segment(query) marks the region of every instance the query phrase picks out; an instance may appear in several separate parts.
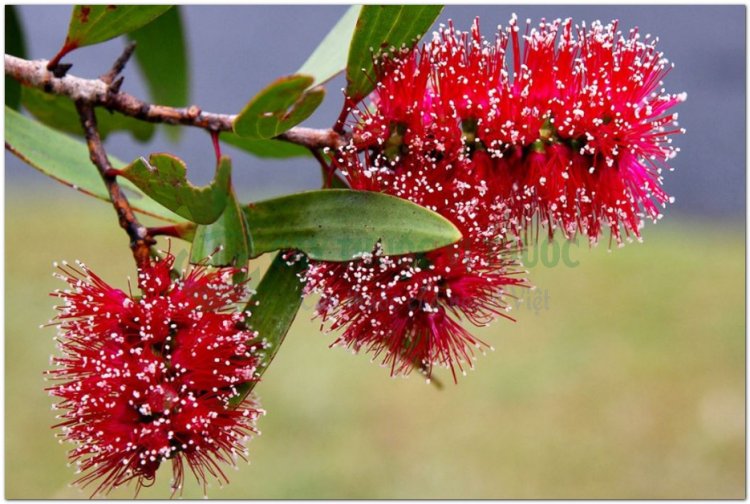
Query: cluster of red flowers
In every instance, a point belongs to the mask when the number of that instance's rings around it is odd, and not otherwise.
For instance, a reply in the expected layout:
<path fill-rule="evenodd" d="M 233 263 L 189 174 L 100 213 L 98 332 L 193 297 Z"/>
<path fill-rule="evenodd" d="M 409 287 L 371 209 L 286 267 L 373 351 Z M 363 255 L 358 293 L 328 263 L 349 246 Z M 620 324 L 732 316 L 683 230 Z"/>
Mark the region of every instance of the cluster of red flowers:
<path fill-rule="evenodd" d="M 481 325 L 507 309 L 507 286 L 521 284 L 508 251 L 545 228 L 551 238 L 557 228 L 568 238 L 580 233 L 595 243 L 606 228 L 619 244 L 625 237 L 638 236 L 645 217 L 656 219 L 669 198 L 661 188 L 660 172 L 676 152 L 669 136 L 678 133 L 675 114 L 669 110 L 685 96 L 665 94 L 659 87 L 670 67 L 651 41 L 643 42 L 635 29 L 623 38 L 616 24 L 574 28 L 570 20 L 527 26 L 522 43 L 515 17 L 491 44 L 482 38 L 476 21 L 469 35 L 447 26 L 421 49 L 400 52 L 376 63 L 377 87 L 362 110 L 354 110 L 352 142 L 332 155 L 332 163 L 353 189 L 384 192 L 411 200 L 450 219 L 464 235 L 460 243 L 424 254 L 387 258 L 377 253 L 349 264 L 315 263 L 308 272 L 308 291 L 320 293 L 319 315 L 342 334 L 335 343 L 384 355 L 392 373 L 405 373 L 418 366 L 429 373 L 433 365 L 453 366 L 472 363 L 472 348 L 482 344 L 458 323 L 461 316 Z M 512 70 L 506 60 L 506 51 L 512 51 Z"/>
<path fill-rule="evenodd" d="M 512 287 L 525 287 L 514 253 L 544 228 L 551 238 L 558 229 L 567 238 L 582 234 L 594 244 L 608 228 L 616 243 L 639 234 L 645 218 L 660 218 L 659 208 L 668 202 L 660 174 L 677 150 L 670 145 L 678 116 L 670 110 L 685 96 L 667 94 L 659 87 L 670 66 L 647 37 L 645 43 L 634 29 L 624 38 L 615 24 L 574 27 L 570 20 L 528 26 L 523 37 L 514 18 L 492 43 L 483 40 L 476 22 L 469 34 L 445 27 L 422 49 L 398 52 L 377 62 L 377 87 L 363 107 L 355 110 L 350 144 L 331 154 L 331 164 L 353 189 L 382 192 L 407 199 L 449 219 L 463 233 L 460 242 L 430 252 L 392 257 L 378 251 L 346 263 L 312 262 L 306 274 L 306 290 L 322 296 L 317 311 L 331 330 L 342 330 L 335 344 L 373 353 L 396 375 L 419 369 L 429 376 L 434 365 L 449 368 L 453 375 L 473 366 L 474 352 L 487 346 L 461 325 L 463 319 L 482 326 L 499 316 L 508 317 Z M 61 266 L 68 289 L 54 293 L 65 301 L 58 316 L 61 356 L 53 358 L 51 394 L 60 398 L 62 437 L 77 444 L 69 455 L 83 474 L 80 484 L 101 480 L 95 493 L 104 492 L 134 479 L 139 487 L 150 483 L 162 462 L 172 460 L 175 490 L 181 487 L 186 464 L 205 487 L 208 477 L 226 480 L 219 464 L 245 457 L 244 441 L 256 432 L 255 421 L 262 412 L 250 398 L 235 406 L 239 385 L 257 379 L 259 337 L 244 324 L 248 314 L 235 308 L 247 295 L 244 284 L 231 281 L 238 270 L 230 268 L 209 271 L 202 265 L 173 279 L 173 255 L 139 268 L 139 297 L 112 287 L 84 267 Z"/>
<path fill-rule="evenodd" d="M 61 356 L 52 358 L 56 368 L 48 372 L 59 383 L 49 389 L 51 395 L 59 397 L 61 437 L 76 444 L 69 457 L 83 474 L 77 483 L 84 485 L 100 479 L 94 494 L 103 493 L 134 479 L 138 488 L 151 483 L 161 463 L 171 459 L 175 491 L 181 488 L 185 462 L 205 488 L 208 477 L 227 480 L 218 463 L 235 463 L 238 457 L 245 459 L 245 441 L 256 432 L 255 421 L 263 413 L 251 398 L 232 408 L 228 402 L 238 394 L 236 386 L 254 380 L 258 359 L 250 342 L 256 335 L 245 327 L 246 313 L 235 310 L 235 305 L 246 297 L 246 287 L 231 281 L 237 270 L 229 268 L 211 271 L 200 265 L 176 280 L 170 276 L 175 257 L 167 255 L 165 259 L 155 260 L 139 270 L 138 284 L 142 294 L 137 297 L 110 286 L 80 263 L 79 269 L 67 264 L 60 266 L 60 276 L 71 288 L 53 293 L 64 301 L 57 318 Z"/>

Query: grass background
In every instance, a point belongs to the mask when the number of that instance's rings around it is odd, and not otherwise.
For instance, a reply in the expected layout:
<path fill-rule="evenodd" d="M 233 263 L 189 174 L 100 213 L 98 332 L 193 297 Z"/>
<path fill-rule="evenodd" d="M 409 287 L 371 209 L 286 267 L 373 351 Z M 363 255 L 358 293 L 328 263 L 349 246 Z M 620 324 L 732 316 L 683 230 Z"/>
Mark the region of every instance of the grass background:
<path fill-rule="evenodd" d="M 273 366 L 257 389 L 269 414 L 259 422 L 263 435 L 250 443 L 252 464 L 226 470 L 232 483 L 222 490 L 214 483 L 207 492 L 211 498 L 739 498 L 745 497 L 745 296 L 744 233 L 741 225 L 671 219 L 645 230 L 645 242 L 607 252 L 606 244 L 591 251 L 585 244 L 569 252 L 577 267 L 533 265 L 530 278 L 538 286 L 514 312 L 517 324 L 501 321 L 476 332 L 497 349 L 478 360 L 477 368 L 455 386 L 443 372 L 444 390 L 437 390 L 416 376 L 396 380 L 366 357 L 327 347 L 333 336 L 320 334 L 318 321 L 311 321 L 313 300 L 307 300 Z M 81 259 L 109 282 L 122 287 L 133 270 L 125 235 L 117 228 L 112 208 L 59 186 L 40 184 L 6 189 L 5 402 L 5 498 L 82 498 L 90 495 L 68 485 L 75 477 L 65 458 L 66 447 L 57 443 L 50 428 L 54 420 L 42 375 L 54 350 L 54 328 L 37 329 L 52 316 L 54 300 L 46 294 L 61 284 L 51 277 L 52 261 Z M 154 487 L 142 490 L 140 497 L 168 497 L 169 468 L 164 467 Z M 202 497 L 202 490 L 190 476 L 182 497 Z M 132 487 L 115 491 L 110 497 L 132 497 Z"/>

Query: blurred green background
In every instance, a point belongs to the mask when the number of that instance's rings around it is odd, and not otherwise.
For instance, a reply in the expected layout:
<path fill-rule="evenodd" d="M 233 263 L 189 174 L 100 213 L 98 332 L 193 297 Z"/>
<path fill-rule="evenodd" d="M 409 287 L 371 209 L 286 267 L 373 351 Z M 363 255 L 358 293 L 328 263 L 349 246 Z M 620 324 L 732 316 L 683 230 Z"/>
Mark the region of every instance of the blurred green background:
<path fill-rule="evenodd" d="M 608 252 L 606 243 L 594 250 L 583 244 L 569 249 L 569 265 L 532 265 L 530 277 L 537 286 L 513 312 L 518 322 L 499 321 L 477 334 L 495 347 L 456 387 L 443 371 L 444 390 L 438 390 L 417 376 L 396 380 L 365 356 L 326 347 L 333 337 L 320 334 L 318 321 L 311 321 L 313 300 L 307 300 L 284 346 L 257 391 L 269 414 L 259 422 L 264 435 L 250 442 L 252 464 L 226 471 L 232 483 L 223 490 L 212 484 L 207 494 L 218 498 L 745 498 L 745 278 L 743 225 L 675 218 L 645 229 L 645 242 Z M 66 466 L 66 446 L 57 444 L 50 427 L 54 420 L 42 375 L 54 350 L 54 328 L 37 329 L 52 316 L 54 300 L 46 294 L 61 284 L 51 277 L 52 261 L 81 259 L 113 285 L 123 287 L 133 268 L 124 233 L 117 228 L 111 207 L 37 177 L 34 184 L 8 186 L 6 191 L 5 498 L 83 498 L 90 494 L 69 486 L 75 471 Z M 169 468 L 164 467 L 154 487 L 142 490 L 140 498 L 168 497 Z M 202 497 L 202 489 L 189 477 L 182 497 Z M 132 498 L 133 486 L 115 491 L 110 497 Z"/>

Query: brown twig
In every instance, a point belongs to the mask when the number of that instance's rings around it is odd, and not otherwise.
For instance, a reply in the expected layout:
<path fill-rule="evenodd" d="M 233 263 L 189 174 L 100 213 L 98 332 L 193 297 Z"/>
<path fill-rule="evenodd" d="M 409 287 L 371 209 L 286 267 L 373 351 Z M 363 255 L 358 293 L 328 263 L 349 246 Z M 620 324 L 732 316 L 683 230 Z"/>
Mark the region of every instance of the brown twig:
<path fill-rule="evenodd" d="M 115 79 L 124 69 L 127 63 L 131 57 L 136 47 L 136 42 L 130 42 L 125 48 L 123 52 L 115 61 L 111 69 L 106 73 L 99 77 L 100 80 L 106 84 L 111 86 L 115 80 Z"/>
<path fill-rule="evenodd" d="M 109 193 L 112 202 L 119 219 L 120 225 L 127 233 L 130 238 L 130 247 L 136 262 L 139 267 L 147 265 L 150 254 L 150 246 L 156 243 L 146 228 L 139 223 L 126 197 L 116 180 L 116 171 L 110 164 L 99 134 L 93 105 L 82 100 L 77 100 L 75 104 L 84 130 L 91 161 L 97 168 L 100 173 Z"/>
<path fill-rule="evenodd" d="M 5 54 L 5 74 L 18 81 L 23 85 L 40 89 L 48 93 L 67 97 L 73 100 L 94 106 L 101 106 L 113 111 L 148 122 L 185 125 L 212 131 L 232 132 L 235 115 L 206 112 L 194 105 L 183 109 L 148 103 L 136 97 L 118 90 L 118 80 L 108 83 L 101 79 L 84 79 L 70 74 L 60 79 L 47 69 L 48 62 L 44 60 L 28 60 Z M 295 127 L 275 138 L 310 148 L 340 148 L 347 142 L 345 135 L 330 129 L 316 129 Z M 109 73 L 102 77 L 107 78 Z"/>
<path fill-rule="evenodd" d="M 196 224 L 188 222 L 178 224 L 156 227 L 148 227 L 148 235 L 152 237 L 159 236 L 165 236 L 183 239 L 188 235 L 190 235 L 195 232 Z"/>

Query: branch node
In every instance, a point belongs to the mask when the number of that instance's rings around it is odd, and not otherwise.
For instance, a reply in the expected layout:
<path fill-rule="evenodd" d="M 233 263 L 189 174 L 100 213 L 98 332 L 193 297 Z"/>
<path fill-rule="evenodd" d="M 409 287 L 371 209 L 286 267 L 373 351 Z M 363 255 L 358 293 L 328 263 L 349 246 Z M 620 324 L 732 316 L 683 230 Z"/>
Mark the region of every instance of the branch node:
<path fill-rule="evenodd" d="M 124 81 L 124 76 L 121 76 L 115 80 L 112 84 L 108 86 L 107 91 L 108 95 L 114 95 L 118 94 L 122 85 Z"/>
<path fill-rule="evenodd" d="M 73 65 L 69 63 L 58 63 L 50 69 L 51 73 L 57 78 L 63 78 L 67 73 Z"/>
<path fill-rule="evenodd" d="M 147 228 L 141 225 L 138 225 L 135 229 L 135 233 L 137 237 L 141 239 L 145 239 L 149 236 Z"/>
<path fill-rule="evenodd" d="M 202 112 L 201 108 L 195 105 L 191 105 L 187 110 L 187 117 L 192 120 L 196 119 L 200 116 Z"/>
<path fill-rule="evenodd" d="M 107 168 L 103 173 L 103 176 L 107 178 L 112 179 L 116 178 L 118 176 L 122 175 L 122 171 L 113 167 L 109 167 L 111 168 Z"/>

